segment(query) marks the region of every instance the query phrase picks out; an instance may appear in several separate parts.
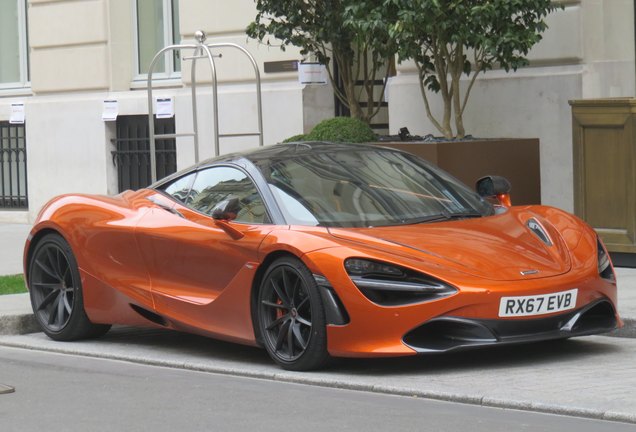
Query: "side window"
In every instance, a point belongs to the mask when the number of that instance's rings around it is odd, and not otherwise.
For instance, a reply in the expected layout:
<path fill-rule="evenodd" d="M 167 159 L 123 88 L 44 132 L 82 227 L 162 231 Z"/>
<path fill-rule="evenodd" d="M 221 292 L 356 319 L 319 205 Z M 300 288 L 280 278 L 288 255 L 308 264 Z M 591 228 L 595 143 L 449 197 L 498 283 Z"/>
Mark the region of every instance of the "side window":
<path fill-rule="evenodd" d="M 236 168 L 226 167 L 213 167 L 198 173 L 186 202 L 187 206 L 206 214 L 211 215 L 215 206 L 223 201 L 237 199 L 239 206 L 235 220 L 236 222 L 261 224 L 266 223 L 271 223 L 261 197 L 251 179 L 244 173 Z"/>
<path fill-rule="evenodd" d="M 164 192 L 170 195 L 179 201 L 185 203 L 191 188 L 193 182 L 196 176 L 196 172 L 180 178 L 174 181 L 164 188 Z"/>

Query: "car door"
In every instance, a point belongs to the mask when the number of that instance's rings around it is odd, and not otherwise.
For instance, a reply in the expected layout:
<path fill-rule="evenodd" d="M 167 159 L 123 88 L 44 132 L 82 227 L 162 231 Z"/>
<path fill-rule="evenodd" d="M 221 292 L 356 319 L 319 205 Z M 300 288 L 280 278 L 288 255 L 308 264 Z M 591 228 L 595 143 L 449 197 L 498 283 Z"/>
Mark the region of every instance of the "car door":
<path fill-rule="evenodd" d="M 150 274 L 155 309 L 157 313 L 191 326 L 204 328 L 214 332 L 219 331 L 218 316 L 228 314 L 228 308 L 235 307 L 236 300 L 222 302 L 222 298 L 237 299 L 244 295 L 246 308 L 237 306 L 237 312 L 249 323 L 249 297 L 250 282 L 258 266 L 258 247 L 264 238 L 273 228 L 259 191 L 247 173 L 235 166 L 215 166 L 187 175 L 171 183 L 153 198 L 157 206 L 148 212 L 137 227 L 137 238 Z M 233 199 L 239 206 L 233 221 L 215 221 L 211 215 L 217 204 Z M 224 311 L 216 310 L 214 303 L 225 303 Z"/>

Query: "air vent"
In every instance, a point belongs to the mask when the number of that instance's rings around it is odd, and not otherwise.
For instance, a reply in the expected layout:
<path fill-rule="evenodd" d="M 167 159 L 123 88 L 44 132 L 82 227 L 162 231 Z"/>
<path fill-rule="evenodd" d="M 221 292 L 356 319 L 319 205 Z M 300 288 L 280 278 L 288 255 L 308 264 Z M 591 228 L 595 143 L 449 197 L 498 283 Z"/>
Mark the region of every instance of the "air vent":
<path fill-rule="evenodd" d="M 536 236 L 540 238 L 542 242 L 551 247 L 553 244 L 550 238 L 541 224 L 534 218 L 530 218 L 526 223 L 526 225 L 530 231 L 532 231 Z"/>
<path fill-rule="evenodd" d="M 161 316 L 153 312 L 134 304 L 130 304 L 131 308 L 140 315 L 150 321 L 159 325 L 163 326 L 167 326 L 167 321 Z"/>

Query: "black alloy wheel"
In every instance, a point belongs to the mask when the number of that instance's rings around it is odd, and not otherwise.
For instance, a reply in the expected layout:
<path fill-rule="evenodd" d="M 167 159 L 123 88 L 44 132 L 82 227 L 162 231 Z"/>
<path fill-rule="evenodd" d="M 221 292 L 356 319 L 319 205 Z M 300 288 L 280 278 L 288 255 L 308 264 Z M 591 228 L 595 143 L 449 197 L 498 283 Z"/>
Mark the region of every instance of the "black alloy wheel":
<path fill-rule="evenodd" d="M 110 325 L 97 325 L 90 322 L 84 310 L 81 281 L 76 261 L 69 245 L 60 235 L 51 233 L 45 236 L 36 245 L 30 260 L 28 281 L 32 307 L 36 318 L 43 331 L 51 338 L 57 340 L 73 340 L 101 336 L 109 330 Z"/>
<path fill-rule="evenodd" d="M 326 364 L 328 360 L 325 320 L 322 302 L 317 285 L 311 273 L 303 263 L 296 258 L 286 257 L 277 260 L 269 267 L 262 281 L 258 299 L 258 328 L 264 344 L 271 358 L 284 368 L 291 370 L 308 370 L 320 368 Z"/>

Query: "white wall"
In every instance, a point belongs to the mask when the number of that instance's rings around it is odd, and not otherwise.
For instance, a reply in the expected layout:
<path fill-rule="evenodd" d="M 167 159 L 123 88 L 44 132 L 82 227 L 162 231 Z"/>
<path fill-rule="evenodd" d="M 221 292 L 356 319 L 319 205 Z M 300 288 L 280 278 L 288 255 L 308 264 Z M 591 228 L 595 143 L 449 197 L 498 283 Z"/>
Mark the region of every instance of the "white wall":
<path fill-rule="evenodd" d="M 303 124 L 302 85 L 291 83 L 265 83 L 262 88 L 262 104 L 264 144 L 269 145 L 277 143 L 288 137 L 302 132 Z M 253 84 L 219 86 L 219 134 L 249 133 L 258 132 L 256 95 Z M 214 156 L 213 100 L 210 87 L 200 89 L 198 101 L 199 148 L 201 160 Z M 191 99 L 189 91 L 181 91 L 176 98 L 176 128 L 179 133 L 191 132 L 192 128 L 191 115 Z M 220 155 L 258 147 L 258 137 L 253 137 L 219 138 Z M 178 149 L 178 170 L 195 163 L 192 138 L 180 138 L 177 143 Z"/>
<path fill-rule="evenodd" d="M 110 163 L 110 143 L 106 141 L 107 134 L 106 125 L 101 119 L 102 102 L 98 98 L 85 96 L 69 97 L 50 96 L 30 99 L 25 107 L 26 119 L 26 132 L 28 163 L 29 213 L 32 221 L 42 205 L 52 197 L 60 194 L 72 192 L 108 194 L 108 163 Z"/>

